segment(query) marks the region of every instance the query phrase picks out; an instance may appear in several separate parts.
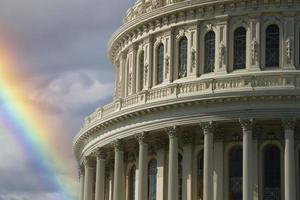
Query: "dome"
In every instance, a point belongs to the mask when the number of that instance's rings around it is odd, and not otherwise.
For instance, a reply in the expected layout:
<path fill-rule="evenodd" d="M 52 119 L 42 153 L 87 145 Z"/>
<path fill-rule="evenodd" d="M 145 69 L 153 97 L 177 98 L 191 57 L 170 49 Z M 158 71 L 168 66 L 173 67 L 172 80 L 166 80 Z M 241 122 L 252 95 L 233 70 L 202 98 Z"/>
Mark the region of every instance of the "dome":
<path fill-rule="evenodd" d="M 115 76 L 114 98 L 111 103 L 97 108 L 94 113 L 86 117 L 81 129 L 74 139 L 73 148 L 80 167 L 81 200 L 130 200 L 258 200 L 293 200 L 300 199 L 300 70 L 300 4 L 296 1 L 262 0 L 183 0 L 179 1 L 139 0 L 128 11 L 123 23 L 108 42 L 108 53 L 114 68 Z"/>

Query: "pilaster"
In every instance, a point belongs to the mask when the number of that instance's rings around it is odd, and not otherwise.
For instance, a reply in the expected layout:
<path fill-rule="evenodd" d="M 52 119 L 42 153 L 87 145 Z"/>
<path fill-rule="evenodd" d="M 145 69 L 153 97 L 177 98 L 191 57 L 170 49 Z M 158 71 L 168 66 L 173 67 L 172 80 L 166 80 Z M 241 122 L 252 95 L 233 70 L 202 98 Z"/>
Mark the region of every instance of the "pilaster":
<path fill-rule="evenodd" d="M 222 73 L 226 74 L 227 73 L 228 61 L 228 15 L 222 15 L 220 16 L 216 16 L 216 17 L 219 21 L 217 25 L 216 42 L 216 51 L 215 68 L 215 72 L 218 73 Z"/>
<path fill-rule="evenodd" d="M 250 20 L 249 18 L 250 24 L 250 45 L 247 45 L 248 52 L 247 55 L 248 59 L 246 59 L 250 61 L 246 67 L 249 71 L 256 71 L 260 70 L 260 46 L 261 42 L 259 41 L 261 40 L 260 33 L 260 17 L 258 16 L 250 16 Z"/>

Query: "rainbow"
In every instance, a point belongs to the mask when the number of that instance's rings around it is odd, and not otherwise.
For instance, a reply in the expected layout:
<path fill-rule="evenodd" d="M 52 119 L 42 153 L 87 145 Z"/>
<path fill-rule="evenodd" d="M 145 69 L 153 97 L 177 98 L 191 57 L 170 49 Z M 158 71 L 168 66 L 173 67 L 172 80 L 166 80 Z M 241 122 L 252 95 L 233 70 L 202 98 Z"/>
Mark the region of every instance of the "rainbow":
<path fill-rule="evenodd" d="M 44 118 L 40 108 L 38 110 L 34 104 L 28 100 L 28 88 L 25 88 L 22 82 L 25 80 L 20 73 L 16 71 L 16 65 L 11 61 L 15 60 L 6 52 L 0 50 L 0 133 L 9 134 L 13 139 L 26 157 L 33 163 L 31 167 L 35 171 L 39 171 L 33 179 L 36 179 L 40 185 L 58 194 L 52 199 L 63 200 L 71 200 L 76 199 L 76 192 L 71 186 L 70 182 L 76 182 L 60 172 L 68 172 L 71 167 L 66 160 L 62 152 L 64 147 L 59 146 L 58 141 L 58 130 L 53 130 L 51 123 Z"/>

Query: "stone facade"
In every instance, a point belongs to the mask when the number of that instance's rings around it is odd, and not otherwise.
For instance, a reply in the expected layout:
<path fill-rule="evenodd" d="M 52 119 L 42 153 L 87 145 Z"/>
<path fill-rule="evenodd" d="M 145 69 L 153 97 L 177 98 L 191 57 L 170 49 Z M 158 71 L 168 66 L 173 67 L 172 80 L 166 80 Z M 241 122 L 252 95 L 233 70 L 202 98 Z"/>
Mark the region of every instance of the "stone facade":
<path fill-rule="evenodd" d="M 79 164 L 81 190 L 80 200 L 247 200 L 293 200 L 300 199 L 300 28 L 300 2 L 296 0 L 283 1 L 273 0 L 232 0 L 224 1 L 208 0 L 139 0 L 128 11 L 123 24 L 113 35 L 109 43 L 109 55 L 114 67 L 116 77 L 114 98 L 112 102 L 98 109 L 85 119 L 84 123 L 73 143 L 73 149 Z"/>

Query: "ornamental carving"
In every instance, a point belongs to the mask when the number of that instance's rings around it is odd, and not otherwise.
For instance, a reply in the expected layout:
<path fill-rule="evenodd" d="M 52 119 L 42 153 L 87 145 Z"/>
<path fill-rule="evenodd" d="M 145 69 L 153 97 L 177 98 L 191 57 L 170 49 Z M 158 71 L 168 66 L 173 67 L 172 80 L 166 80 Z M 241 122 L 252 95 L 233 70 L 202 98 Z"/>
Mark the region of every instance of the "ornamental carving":
<path fill-rule="evenodd" d="M 224 63 L 225 65 L 225 57 L 226 51 L 226 47 L 222 41 L 219 48 L 219 57 L 221 68 Z"/>
<path fill-rule="evenodd" d="M 200 125 L 204 133 L 205 134 L 209 133 L 213 133 L 215 130 L 216 126 L 215 122 L 211 121 L 207 122 L 200 122 Z"/>
<path fill-rule="evenodd" d="M 128 91 L 131 91 L 132 87 L 132 77 L 133 79 L 132 75 L 133 77 L 132 72 L 129 73 L 128 82 Z"/>
<path fill-rule="evenodd" d="M 106 157 L 106 151 L 105 150 L 101 148 L 97 148 L 97 149 L 94 153 L 97 159 L 105 159 Z"/>
<path fill-rule="evenodd" d="M 165 70 L 166 68 L 165 73 L 165 77 L 166 79 L 169 72 L 169 63 L 170 65 L 169 60 L 170 59 L 168 55 L 166 55 L 165 60 L 165 66 L 166 66 Z"/>
<path fill-rule="evenodd" d="M 258 63 L 258 42 L 254 39 L 253 41 L 252 39 L 251 46 L 251 59 L 252 65 L 254 65 Z"/>
<path fill-rule="evenodd" d="M 177 137 L 178 127 L 177 126 L 174 126 L 170 127 L 166 127 L 165 130 L 167 133 L 170 139 L 171 138 Z"/>
<path fill-rule="evenodd" d="M 239 121 L 243 130 L 246 131 L 252 131 L 254 122 L 254 119 L 250 118 L 252 119 L 239 119 Z"/>
<path fill-rule="evenodd" d="M 192 66 L 191 70 L 192 72 L 194 67 L 195 69 L 196 64 L 196 50 L 194 49 L 192 49 L 191 54 L 191 62 Z"/>
<path fill-rule="evenodd" d="M 291 64 L 292 60 L 292 39 L 290 38 L 288 38 L 285 42 L 286 53 L 287 63 L 290 64 Z"/>
<path fill-rule="evenodd" d="M 144 66 L 144 84 L 147 83 L 148 79 L 148 73 L 149 69 L 147 68 L 149 68 L 149 64 L 146 62 Z"/>
<path fill-rule="evenodd" d="M 85 167 L 90 168 L 94 167 L 95 163 L 94 164 L 94 159 L 92 157 L 88 156 L 87 155 L 84 159 L 83 163 Z"/>
<path fill-rule="evenodd" d="M 284 119 L 282 120 L 282 124 L 284 128 L 284 129 L 289 130 L 294 130 L 295 129 L 296 121 L 295 119 Z"/>
<path fill-rule="evenodd" d="M 113 140 L 111 143 L 111 145 L 115 150 L 116 151 L 122 151 L 123 149 L 123 145 L 121 140 L 119 139 L 115 139 L 117 140 Z"/>
<path fill-rule="evenodd" d="M 141 144 L 145 143 L 146 137 L 146 133 L 144 132 L 140 132 L 142 133 L 137 133 L 135 136 L 135 137 L 138 141 L 139 144 Z"/>

